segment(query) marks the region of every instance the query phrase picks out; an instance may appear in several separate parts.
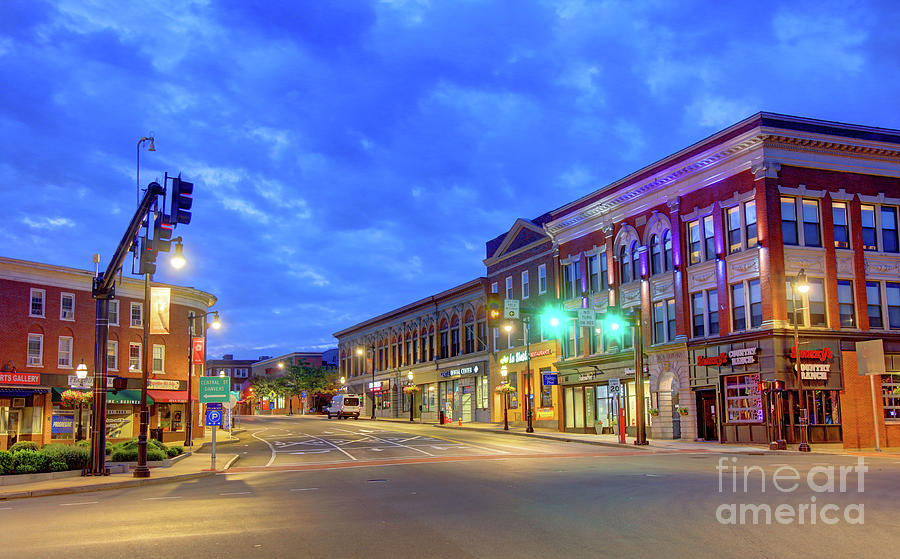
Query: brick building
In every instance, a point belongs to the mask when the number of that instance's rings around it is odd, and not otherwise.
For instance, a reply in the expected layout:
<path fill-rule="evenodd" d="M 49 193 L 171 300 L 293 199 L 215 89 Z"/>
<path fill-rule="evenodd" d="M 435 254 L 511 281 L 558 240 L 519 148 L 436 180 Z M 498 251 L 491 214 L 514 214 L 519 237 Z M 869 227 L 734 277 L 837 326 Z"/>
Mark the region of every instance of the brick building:
<path fill-rule="evenodd" d="M 61 405 L 60 394 L 69 388 L 86 389 L 91 386 L 94 364 L 95 302 L 91 294 L 93 272 L 0 257 L 0 419 L 0 450 L 19 440 L 30 440 L 42 443 L 72 441 L 77 433 L 76 411 Z M 167 441 L 183 440 L 186 419 L 187 377 L 190 343 L 188 332 L 188 312 L 205 313 L 216 300 L 212 294 L 191 288 L 153 283 L 154 287 L 168 288 L 169 307 L 159 316 L 167 325 L 168 333 L 151 335 L 152 367 L 149 383 L 151 429 Z M 112 439 L 130 438 L 137 435 L 143 344 L 142 330 L 144 287 L 142 280 L 124 277 L 117 283 L 116 298 L 111 302 L 107 363 L 109 376 L 127 378 L 127 389 L 107 392 L 107 435 Z M 89 368 L 89 377 L 83 381 L 75 377 L 75 368 L 82 362 Z M 90 415 L 85 408 L 81 421 L 84 437 L 89 433 Z M 194 382 L 193 399 L 196 412 L 197 386 Z"/>

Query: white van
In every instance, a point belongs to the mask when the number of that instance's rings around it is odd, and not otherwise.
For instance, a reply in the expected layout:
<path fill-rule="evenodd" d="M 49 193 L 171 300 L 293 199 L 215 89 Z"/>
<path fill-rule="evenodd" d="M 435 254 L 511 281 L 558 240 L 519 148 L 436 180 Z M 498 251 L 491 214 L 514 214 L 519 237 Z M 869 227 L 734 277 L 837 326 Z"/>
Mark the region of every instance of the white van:
<path fill-rule="evenodd" d="M 360 397 L 354 394 L 338 394 L 333 397 L 329 406 L 326 411 L 329 420 L 334 416 L 340 419 L 347 417 L 352 417 L 358 420 L 361 411 L 360 406 Z"/>

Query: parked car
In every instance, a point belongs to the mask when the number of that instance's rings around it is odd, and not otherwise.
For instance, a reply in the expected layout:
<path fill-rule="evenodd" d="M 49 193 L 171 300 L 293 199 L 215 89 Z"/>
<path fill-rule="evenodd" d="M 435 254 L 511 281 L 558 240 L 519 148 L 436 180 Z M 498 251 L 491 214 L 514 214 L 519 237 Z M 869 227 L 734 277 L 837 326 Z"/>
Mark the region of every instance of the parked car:
<path fill-rule="evenodd" d="M 361 411 L 360 404 L 360 397 L 354 394 L 338 394 L 333 397 L 329 406 L 326 410 L 328 418 L 336 417 L 340 419 L 351 417 L 358 420 Z"/>

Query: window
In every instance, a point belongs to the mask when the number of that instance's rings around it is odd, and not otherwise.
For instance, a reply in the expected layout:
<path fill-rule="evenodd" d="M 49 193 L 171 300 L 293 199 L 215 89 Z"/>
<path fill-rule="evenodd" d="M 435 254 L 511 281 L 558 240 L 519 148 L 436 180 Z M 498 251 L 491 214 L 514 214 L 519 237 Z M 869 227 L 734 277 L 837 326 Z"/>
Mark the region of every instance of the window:
<path fill-rule="evenodd" d="M 118 341 L 108 340 L 107 345 L 107 369 L 111 371 L 118 371 Z"/>
<path fill-rule="evenodd" d="M 451 340 L 451 356 L 456 356 L 460 354 L 460 346 L 459 329 L 455 327 L 450 330 Z"/>
<path fill-rule="evenodd" d="M 600 265 L 599 272 L 599 289 L 604 290 L 609 289 L 608 262 L 607 252 L 602 252 L 599 256 L 599 261 Z"/>
<path fill-rule="evenodd" d="M 802 199 L 802 205 L 803 227 L 803 240 L 805 246 L 820 247 L 821 245 L 819 210 L 819 204 L 817 200 Z"/>
<path fill-rule="evenodd" d="M 61 336 L 60 335 L 58 343 L 58 366 L 61 368 L 72 368 L 73 337 Z"/>
<path fill-rule="evenodd" d="M 740 206 L 726 209 L 726 222 L 728 230 L 727 236 L 728 240 L 729 254 L 740 251 L 742 246 L 741 231 L 741 223 Z"/>
<path fill-rule="evenodd" d="M 543 374 L 551 372 L 551 369 L 545 368 L 540 370 L 541 388 L 541 393 L 540 408 L 550 408 L 553 406 L 552 399 L 552 385 L 543 385 Z"/>
<path fill-rule="evenodd" d="M 165 365 L 165 346 L 154 344 L 152 347 L 152 371 L 155 373 L 165 373 L 164 367 Z"/>
<path fill-rule="evenodd" d="M 445 359 L 449 357 L 449 333 L 446 326 L 444 326 L 444 329 L 440 332 L 439 337 L 440 341 L 439 356 L 440 359 Z"/>
<path fill-rule="evenodd" d="M 674 299 L 670 299 L 666 301 L 667 309 L 667 331 L 669 341 L 674 341 L 676 336 L 676 324 L 675 301 Z"/>
<path fill-rule="evenodd" d="M 750 201 L 744 204 L 745 229 L 746 245 L 748 249 L 757 246 L 757 219 L 755 201 Z"/>
<path fill-rule="evenodd" d="M 43 334 L 28 334 L 27 345 L 27 366 L 39 367 L 42 366 L 43 338 Z"/>
<path fill-rule="evenodd" d="M 129 343 L 129 372 L 140 372 L 142 369 L 142 345 L 139 343 Z"/>
<path fill-rule="evenodd" d="M 705 319 L 704 296 L 703 292 L 691 293 L 692 325 L 692 337 L 701 337 L 705 336 Z"/>
<path fill-rule="evenodd" d="M 896 253 L 900 251 L 900 245 L 898 245 L 898 234 L 897 207 L 881 206 L 881 231 L 883 251 Z"/>
<path fill-rule="evenodd" d="M 119 300 L 110 300 L 108 310 L 108 324 L 111 326 L 119 326 Z"/>
<path fill-rule="evenodd" d="M 499 332 L 499 328 L 494 327 L 496 328 L 492 328 L 492 332 L 493 352 L 497 352 L 500 348 Z"/>
<path fill-rule="evenodd" d="M 665 342 L 665 304 L 662 300 L 653 304 L 653 343 L 660 343 Z"/>
<path fill-rule="evenodd" d="M 832 208 L 834 235 L 834 244 L 835 248 L 841 248 L 846 249 L 850 247 L 849 224 L 847 203 L 842 202 L 832 202 Z"/>
<path fill-rule="evenodd" d="M 654 234 L 650 238 L 650 254 L 651 274 L 654 275 L 658 274 L 664 271 L 662 260 L 662 251 L 659 236 Z"/>
<path fill-rule="evenodd" d="M 619 255 L 620 273 L 620 283 L 622 284 L 631 282 L 631 280 L 629 256 L 627 247 L 623 245 L 620 249 Z"/>
<path fill-rule="evenodd" d="M 663 232 L 663 262 L 664 270 L 669 271 L 674 269 L 672 247 L 672 237 L 670 229 Z"/>
<path fill-rule="evenodd" d="M 30 289 L 30 311 L 29 315 L 35 317 L 44 317 L 44 312 L 45 290 L 39 289 Z"/>
<path fill-rule="evenodd" d="M 138 303 L 132 302 L 130 305 L 130 325 L 133 327 L 143 327 L 143 322 L 142 303 Z"/>
<path fill-rule="evenodd" d="M 499 292 L 498 289 L 498 283 L 496 282 L 492 282 L 491 287 L 491 293 L 495 293 L 495 294 Z"/>
<path fill-rule="evenodd" d="M 538 280 L 539 294 L 544 294 L 547 290 L 546 264 L 542 264 L 538 266 Z"/>
<path fill-rule="evenodd" d="M 866 282 L 866 290 L 869 325 L 870 328 L 883 328 L 884 326 L 882 315 L 880 289 L 880 284 L 877 282 Z"/>
<path fill-rule="evenodd" d="M 705 260 L 711 260 L 716 257 L 715 244 L 715 234 L 714 229 L 713 218 L 711 215 L 703 218 L 704 243 L 705 249 Z"/>
<path fill-rule="evenodd" d="M 521 273 L 522 298 L 525 299 L 529 298 L 530 289 L 529 286 L 529 272 L 526 270 Z"/>
<path fill-rule="evenodd" d="M 700 247 L 701 242 L 700 223 L 698 220 L 693 222 L 689 223 L 688 229 L 689 241 L 689 260 L 690 264 L 695 264 L 701 262 Z"/>
<path fill-rule="evenodd" d="M 799 245 L 798 238 L 797 224 L 796 207 L 794 198 L 786 197 L 781 197 L 781 212 L 782 228 L 783 244 L 788 245 Z"/>
<path fill-rule="evenodd" d="M 75 317 L 74 309 L 75 307 L 75 298 L 74 294 L 68 293 L 61 293 L 60 314 L 60 320 L 74 321 Z"/>
<path fill-rule="evenodd" d="M 900 283 L 886 283 L 885 286 L 887 305 L 888 324 L 891 329 L 900 329 Z"/>
<path fill-rule="evenodd" d="M 638 249 L 638 245 L 636 241 L 631 244 L 632 272 L 632 279 L 635 281 L 639 280 L 642 276 L 640 265 L 640 257 Z"/>
<path fill-rule="evenodd" d="M 900 419 L 900 374 L 893 373 L 881 376 L 884 415 L 885 419 L 891 419 L 895 420 Z"/>
<path fill-rule="evenodd" d="M 838 299 L 840 322 L 842 328 L 856 328 L 853 287 L 852 282 L 848 280 L 838 280 L 837 284 L 838 290 Z"/>
<path fill-rule="evenodd" d="M 824 292 L 823 279 L 809 279 L 809 290 L 807 294 L 808 304 L 809 324 L 814 327 L 823 327 L 827 326 Z"/>
<path fill-rule="evenodd" d="M 598 255 L 593 255 L 587 258 L 587 269 L 589 285 L 588 284 L 589 291 L 594 292 L 600 290 L 599 283 Z"/>
<path fill-rule="evenodd" d="M 580 284 L 580 262 L 575 261 L 563 266 L 563 291 L 564 299 L 573 299 L 581 293 Z"/>
<path fill-rule="evenodd" d="M 488 409 L 490 401 L 489 379 L 488 375 L 482 375 L 476 378 L 476 406 L 480 409 Z"/>
<path fill-rule="evenodd" d="M 505 284 L 506 286 L 505 294 L 505 298 L 510 299 L 514 299 L 513 286 L 513 279 L 511 276 L 506 278 Z"/>
<path fill-rule="evenodd" d="M 477 351 L 484 351 L 487 337 L 486 334 L 486 326 L 487 328 L 486 321 L 482 320 L 477 322 Z"/>
<path fill-rule="evenodd" d="M 473 353 L 475 350 L 475 333 L 474 324 L 470 323 L 465 325 L 464 353 Z"/>
<path fill-rule="evenodd" d="M 719 334 L 718 296 L 717 290 L 708 290 L 707 293 L 708 331 L 710 336 L 714 336 Z"/>
<path fill-rule="evenodd" d="M 745 308 L 744 287 L 742 283 L 731 285 L 732 291 L 732 311 L 733 331 L 739 331 L 747 329 Z"/>
<path fill-rule="evenodd" d="M 861 218 L 862 240 L 864 250 L 877 251 L 878 249 L 875 221 L 875 210 L 874 206 L 866 205 L 861 205 Z"/>

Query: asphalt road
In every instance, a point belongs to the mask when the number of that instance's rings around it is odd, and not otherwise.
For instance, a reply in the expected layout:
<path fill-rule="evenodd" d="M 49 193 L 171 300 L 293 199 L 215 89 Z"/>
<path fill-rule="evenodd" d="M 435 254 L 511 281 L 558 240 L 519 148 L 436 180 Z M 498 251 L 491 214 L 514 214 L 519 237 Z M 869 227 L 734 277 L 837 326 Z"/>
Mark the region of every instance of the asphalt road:
<path fill-rule="evenodd" d="M 235 557 L 369 557 L 716 557 L 883 557 L 893 555 L 900 544 L 900 460 L 867 459 L 861 487 L 856 457 L 810 455 L 721 455 L 713 453 L 655 453 L 397 423 L 295 417 L 246 420 L 241 442 L 222 447 L 222 452 L 242 454 L 234 470 L 219 476 L 182 483 L 94 493 L 0 502 L 0 557 Z M 764 507 L 740 512 L 740 505 L 766 505 L 774 512 L 767 525 Z M 828 467 L 834 467 L 834 492 L 828 492 Z"/>

